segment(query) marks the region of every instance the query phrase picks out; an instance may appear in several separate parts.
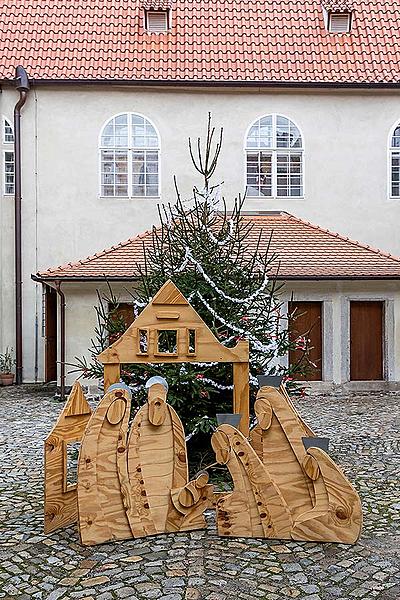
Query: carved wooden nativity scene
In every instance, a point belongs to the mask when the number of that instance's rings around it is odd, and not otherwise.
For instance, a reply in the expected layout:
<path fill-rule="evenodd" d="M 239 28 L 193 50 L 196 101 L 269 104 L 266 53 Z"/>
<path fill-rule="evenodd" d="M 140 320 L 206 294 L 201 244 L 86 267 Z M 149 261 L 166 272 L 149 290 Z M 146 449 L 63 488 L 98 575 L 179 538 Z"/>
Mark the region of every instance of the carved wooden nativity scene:
<path fill-rule="evenodd" d="M 246 537 L 326 542 L 355 543 L 360 535 L 362 523 L 361 503 L 356 491 L 329 455 L 314 442 L 315 436 L 296 411 L 284 387 L 261 386 L 254 407 L 258 424 L 249 432 L 249 343 L 242 340 L 232 349 L 221 344 L 173 283 L 168 280 L 122 336 L 98 357 L 104 368 L 105 394 L 93 413 L 83 394 L 80 384 L 76 382 L 57 422 L 45 443 L 45 533 L 77 522 L 82 544 L 93 545 L 111 541 L 207 528 L 204 512 L 215 508 L 219 536 Z M 168 401 L 168 383 L 160 377 L 154 377 L 147 382 L 148 401 L 131 417 L 131 391 L 120 379 L 121 364 L 160 363 L 233 363 L 233 413 L 240 415 L 237 428 L 227 423 L 220 424 L 212 435 L 211 443 L 218 463 L 227 467 L 233 482 L 233 491 L 216 494 L 205 470 L 190 480 L 184 428 L 178 415 Z M 76 484 L 69 483 L 67 475 L 67 445 L 80 442 Z"/>

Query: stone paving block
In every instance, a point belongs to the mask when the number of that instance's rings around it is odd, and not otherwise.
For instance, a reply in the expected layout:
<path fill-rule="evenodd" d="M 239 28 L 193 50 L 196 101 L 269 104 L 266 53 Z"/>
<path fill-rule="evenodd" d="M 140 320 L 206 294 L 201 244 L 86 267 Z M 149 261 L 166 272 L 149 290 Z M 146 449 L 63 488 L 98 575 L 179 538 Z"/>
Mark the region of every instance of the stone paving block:
<path fill-rule="evenodd" d="M 0 598 L 37 598 L 41 600 L 83 599 L 112 600 L 125 597 L 135 600 L 274 600 L 293 597 L 302 600 L 348 600 L 357 599 L 400 600 L 398 519 L 397 521 L 400 460 L 398 449 L 400 444 L 396 417 L 400 411 L 400 393 L 370 394 L 343 397 L 330 395 L 295 401 L 301 413 L 321 435 L 330 437 L 332 454 L 360 491 L 365 517 L 362 537 L 355 546 L 284 541 L 217 538 L 213 511 L 207 512 L 210 530 L 114 543 L 84 548 L 80 546 L 76 527 L 69 527 L 47 536 L 42 533 L 43 471 L 42 443 L 60 412 L 61 405 L 38 388 L 15 387 L 0 390 L 0 409 L 1 429 L 0 464 L 10 465 L 3 478 L 4 492 L 0 494 L 0 512 L 4 519 L 0 565 Z M 18 454 L 14 446 L 15 435 L 19 439 Z"/>

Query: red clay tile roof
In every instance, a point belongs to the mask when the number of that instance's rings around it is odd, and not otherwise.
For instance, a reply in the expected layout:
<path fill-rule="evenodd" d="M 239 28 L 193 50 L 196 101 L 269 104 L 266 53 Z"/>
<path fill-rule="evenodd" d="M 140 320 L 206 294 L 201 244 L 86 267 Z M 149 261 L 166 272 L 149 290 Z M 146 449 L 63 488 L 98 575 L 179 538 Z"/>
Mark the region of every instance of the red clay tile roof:
<path fill-rule="evenodd" d="M 84 1 L 57 0 L 0 0 L 0 80 L 14 79 L 16 65 L 20 64 L 26 68 L 30 78 L 37 80 L 106 80 L 179 82 L 184 83 L 196 82 L 238 84 L 308 83 L 343 84 L 400 83 L 400 42 L 399 38 L 400 0 L 355 0 L 353 25 L 351 34 L 333 34 L 326 31 L 321 0 L 266 0 L 259 2 L 244 0 L 174 0 L 172 7 L 172 29 L 164 33 L 148 33 L 143 28 L 143 0 L 91 0 Z"/>
<path fill-rule="evenodd" d="M 255 246 L 261 229 L 265 249 L 272 233 L 271 252 L 275 252 L 281 263 L 279 274 L 279 279 L 400 279 L 400 258 L 391 255 L 318 227 L 285 212 L 262 214 L 250 214 L 243 217 L 254 224 L 252 231 L 252 240 Z M 135 279 L 138 275 L 137 264 L 143 264 L 143 246 L 151 243 L 151 232 L 147 231 L 142 234 L 80 261 L 49 269 L 34 276 L 40 280 L 101 280 L 105 276 L 113 280 Z"/>

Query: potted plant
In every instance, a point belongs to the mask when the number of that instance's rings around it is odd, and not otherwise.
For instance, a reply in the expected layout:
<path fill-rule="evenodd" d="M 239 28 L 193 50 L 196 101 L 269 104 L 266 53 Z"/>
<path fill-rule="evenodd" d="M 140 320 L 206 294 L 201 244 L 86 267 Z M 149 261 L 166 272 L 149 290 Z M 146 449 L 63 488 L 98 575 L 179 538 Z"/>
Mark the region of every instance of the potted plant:
<path fill-rule="evenodd" d="M 1 385 L 9 386 L 13 384 L 15 375 L 12 371 L 12 369 L 15 364 L 15 360 L 12 356 L 12 348 L 10 351 L 7 346 L 5 353 L 0 355 L 0 381 Z"/>

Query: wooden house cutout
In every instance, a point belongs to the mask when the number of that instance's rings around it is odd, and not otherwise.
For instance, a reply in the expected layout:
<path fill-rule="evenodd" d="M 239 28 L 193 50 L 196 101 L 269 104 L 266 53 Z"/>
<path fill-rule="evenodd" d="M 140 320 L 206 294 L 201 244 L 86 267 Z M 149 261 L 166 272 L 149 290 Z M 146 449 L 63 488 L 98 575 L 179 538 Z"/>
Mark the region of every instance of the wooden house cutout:
<path fill-rule="evenodd" d="M 120 381 L 120 364 L 211 362 L 233 363 L 233 412 L 242 414 L 240 429 L 247 436 L 249 431 L 249 341 L 242 340 L 233 348 L 228 348 L 221 344 L 172 281 L 168 280 L 161 288 L 148 305 L 120 338 L 97 357 L 104 366 L 104 386 L 105 392 L 110 385 Z"/>

